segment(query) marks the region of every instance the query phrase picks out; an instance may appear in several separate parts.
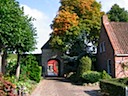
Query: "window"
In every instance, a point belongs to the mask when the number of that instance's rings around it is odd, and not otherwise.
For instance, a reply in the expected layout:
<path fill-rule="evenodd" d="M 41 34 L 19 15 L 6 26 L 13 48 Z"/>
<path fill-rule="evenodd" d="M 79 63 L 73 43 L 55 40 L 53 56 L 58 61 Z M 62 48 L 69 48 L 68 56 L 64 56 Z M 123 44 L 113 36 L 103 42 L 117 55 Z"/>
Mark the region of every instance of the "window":
<path fill-rule="evenodd" d="M 103 52 L 105 52 L 105 42 L 102 42 Z"/>
<path fill-rule="evenodd" d="M 112 66 L 110 58 L 108 61 L 107 59 L 107 70 L 108 74 L 112 75 L 110 74 L 112 73 L 111 70 L 112 67 L 110 66 Z"/>
<path fill-rule="evenodd" d="M 105 42 L 101 42 L 100 45 L 100 53 L 105 52 Z"/>
<path fill-rule="evenodd" d="M 102 53 L 102 43 L 100 43 L 100 53 Z"/>

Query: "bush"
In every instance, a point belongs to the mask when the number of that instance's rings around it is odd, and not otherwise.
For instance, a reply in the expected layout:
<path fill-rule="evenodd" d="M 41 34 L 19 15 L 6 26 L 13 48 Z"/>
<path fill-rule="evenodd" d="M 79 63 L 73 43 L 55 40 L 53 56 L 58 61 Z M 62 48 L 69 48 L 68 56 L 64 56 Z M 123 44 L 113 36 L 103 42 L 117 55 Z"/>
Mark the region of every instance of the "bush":
<path fill-rule="evenodd" d="M 128 78 L 126 76 L 125 78 L 113 79 L 111 79 L 115 82 L 118 82 L 122 84 L 128 85 Z"/>
<path fill-rule="evenodd" d="M 101 78 L 101 74 L 99 72 L 93 71 L 89 71 L 84 73 L 83 74 L 82 76 L 86 83 L 93 83 L 98 82 Z"/>
<path fill-rule="evenodd" d="M 25 90 L 21 90 L 26 93 L 31 93 L 31 92 L 34 86 L 35 88 L 36 83 L 37 84 L 35 81 L 29 80 L 24 80 L 20 81 L 22 80 L 18 81 L 20 80 L 17 81 L 17 78 L 14 76 L 10 76 L 12 77 L 7 76 L 5 77 L 4 75 L 4 80 L 6 80 L 16 85 L 17 87 L 16 86 L 17 91 L 22 89 L 23 87 L 24 89 Z M 2 95 L 3 96 L 4 96 L 6 95 Z M 0 96 L 1 96 L 1 95 L 0 93 Z M 17 96 L 17 95 L 16 94 L 16 96 Z"/>
<path fill-rule="evenodd" d="M 103 72 L 101 74 L 101 78 L 104 79 L 111 79 L 111 77 L 104 69 Z"/>
<path fill-rule="evenodd" d="M 38 62 L 37 62 L 35 57 L 31 55 L 28 55 L 28 56 L 22 59 L 21 64 L 21 71 L 20 80 L 24 80 L 28 79 L 33 80 L 37 82 L 39 82 L 41 78 L 42 69 L 41 71 L 42 68 L 38 65 Z"/>
<path fill-rule="evenodd" d="M 16 96 L 16 94 L 14 94 L 14 92 L 16 87 L 17 86 L 8 81 L 4 79 L 4 75 L 3 77 L 2 73 L 0 73 L 0 96 Z"/>
<path fill-rule="evenodd" d="M 16 82 L 17 88 L 17 89 L 21 89 L 19 90 L 24 89 L 23 92 L 26 93 L 31 93 L 31 92 L 33 88 L 36 84 L 36 82 L 35 81 L 27 80 L 24 82 L 25 81 L 20 81 Z"/>
<path fill-rule="evenodd" d="M 8 61 L 8 62 L 6 66 L 6 75 L 11 76 L 15 75 L 16 71 L 16 61 L 17 63 L 16 59 L 11 59 L 9 60 Z"/>
<path fill-rule="evenodd" d="M 114 82 L 112 78 L 111 80 L 100 80 L 100 84 L 101 92 L 103 92 L 103 93 L 108 95 L 106 96 L 125 96 L 125 86 L 127 86 L 118 82 L 115 82 L 115 79 Z"/>
<path fill-rule="evenodd" d="M 86 57 L 82 57 L 80 60 L 80 62 L 77 73 L 79 73 L 77 74 L 81 77 L 83 73 L 91 70 L 92 61 L 91 60 L 87 55 Z"/>
<path fill-rule="evenodd" d="M 31 71 L 29 75 L 30 79 L 35 81 L 39 82 L 41 78 L 41 74 L 42 70 L 41 72 L 41 67 L 37 65 L 36 65 L 32 67 L 31 70 Z"/>
<path fill-rule="evenodd" d="M 75 78 L 76 80 L 76 73 L 71 74 L 70 77 L 69 75 L 67 79 L 68 79 L 74 82 L 75 80 L 76 82 Z"/>

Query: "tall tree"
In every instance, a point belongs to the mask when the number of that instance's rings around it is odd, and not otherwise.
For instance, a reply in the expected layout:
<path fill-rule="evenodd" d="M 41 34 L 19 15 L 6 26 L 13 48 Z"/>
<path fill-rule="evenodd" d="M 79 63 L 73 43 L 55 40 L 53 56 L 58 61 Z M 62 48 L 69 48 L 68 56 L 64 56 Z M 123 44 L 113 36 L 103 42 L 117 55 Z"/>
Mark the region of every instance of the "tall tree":
<path fill-rule="evenodd" d="M 94 0 L 72 0 L 74 1 L 68 0 L 60 0 L 61 5 L 59 9 L 58 13 L 54 19 L 53 22 L 52 27 L 53 31 L 51 35 L 52 40 L 51 43 L 52 46 L 59 49 L 63 49 L 63 51 L 68 50 L 72 49 L 70 48 L 74 48 L 78 49 L 79 47 L 79 45 L 76 46 L 76 44 L 78 41 L 82 41 L 78 43 L 82 43 L 80 45 L 84 44 L 85 39 L 87 43 L 89 43 L 96 44 L 99 37 L 100 27 L 101 10 L 100 12 L 101 5 L 99 3 Z M 77 47 L 72 47 L 75 46 Z"/>
<path fill-rule="evenodd" d="M 36 39 L 35 41 L 36 32 L 35 34 L 36 31 L 31 21 L 32 21 L 32 18 L 28 18 L 27 16 L 23 16 L 21 23 L 22 26 L 21 29 L 22 27 L 21 34 L 18 40 L 19 40 L 19 41 L 15 43 L 15 48 L 13 48 L 13 52 L 14 50 L 17 54 L 17 64 L 16 77 L 19 78 L 20 72 L 20 62 L 21 56 L 23 53 L 33 51 L 35 49 Z"/>
<path fill-rule="evenodd" d="M 123 22 L 128 22 L 128 13 L 125 9 L 120 7 L 120 6 L 116 4 L 115 3 L 107 13 L 110 20 L 110 21 Z"/>
<path fill-rule="evenodd" d="M 1 21 L 0 26 L 0 42 L 1 46 L 0 47 L 0 51 L 1 49 L 3 53 L 7 53 L 8 51 L 15 52 L 18 54 L 20 54 L 24 52 L 28 52 L 32 49 L 34 48 L 36 42 L 35 39 L 35 35 L 36 37 L 35 31 L 36 31 L 31 22 L 32 20 L 32 18 L 28 18 L 28 17 L 24 15 L 23 8 L 20 8 L 19 3 L 17 1 L 13 0 L 0 0 L 0 23 Z M 3 70 L 4 70 L 6 55 L 7 54 L 3 54 L 3 60 L 1 61 L 4 61 L 2 65 L 3 65 Z M 19 61 L 18 59 L 17 61 Z"/>

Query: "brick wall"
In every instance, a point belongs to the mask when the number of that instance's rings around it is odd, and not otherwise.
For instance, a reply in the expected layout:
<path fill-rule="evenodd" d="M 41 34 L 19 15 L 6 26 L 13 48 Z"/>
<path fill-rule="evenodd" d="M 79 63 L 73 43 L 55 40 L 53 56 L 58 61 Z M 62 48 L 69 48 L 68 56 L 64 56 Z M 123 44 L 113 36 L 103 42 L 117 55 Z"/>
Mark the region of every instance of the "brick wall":
<path fill-rule="evenodd" d="M 115 70 L 116 68 L 115 73 L 115 77 L 117 78 L 128 77 L 128 68 L 124 67 L 123 63 L 124 64 L 126 64 L 128 61 L 128 57 L 115 57 Z M 126 66 L 128 66 L 127 64 Z"/>
<path fill-rule="evenodd" d="M 96 66 L 99 71 L 105 70 L 108 71 L 107 64 L 107 60 L 111 60 L 111 73 L 112 77 L 115 77 L 115 69 L 114 65 L 115 67 L 114 56 L 114 51 L 111 44 L 105 29 L 103 25 L 101 28 L 100 38 L 98 47 L 97 52 L 97 65 Z M 101 42 L 105 42 L 105 52 L 100 53 L 100 43 L 103 43 Z"/>
<path fill-rule="evenodd" d="M 109 74 L 110 72 L 111 69 L 111 75 L 113 77 L 119 78 L 124 77 L 128 77 L 128 67 L 126 70 L 126 66 L 124 70 L 124 67 L 122 67 L 122 64 L 128 62 L 128 56 L 126 57 L 127 56 L 122 57 L 114 54 L 116 54 L 122 52 L 120 48 L 116 45 L 118 45 L 118 39 L 113 37 L 115 37 L 116 36 L 112 33 L 113 31 L 113 30 L 110 23 L 109 23 L 108 19 L 106 15 L 103 16 L 103 21 L 101 30 L 99 43 L 97 51 L 97 69 L 101 71 L 104 70 L 108 71 Z M 104 43 L 105 47 L 105 51 L 101 53 L 100 50 L 100 46 L 102 45 L 100 45 L 103 41 L 105 44 Z M 111 63 L 108 63 L 109 60 L 111 60 Z M 111 65 L 111 68 L 107 66 L 110 65 Z M 107 29 L 107 33 L 106 31 Z M 114 50 L 113 48 L 114 46 Z M 128 66 L 128 64 L 126 65 Z M 109 68 L 110 70 L 108 70 Z"/>

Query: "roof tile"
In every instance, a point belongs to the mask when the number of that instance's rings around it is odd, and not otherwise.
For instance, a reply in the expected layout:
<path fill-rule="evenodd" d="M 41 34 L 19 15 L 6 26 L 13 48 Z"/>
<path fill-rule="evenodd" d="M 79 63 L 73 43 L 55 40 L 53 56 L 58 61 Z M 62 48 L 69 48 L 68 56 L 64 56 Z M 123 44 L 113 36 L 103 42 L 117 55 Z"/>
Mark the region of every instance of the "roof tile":
<path fill-rule="evenodd" d="M 109 22 L 107 17 L 105 14 L 103 17 L 103 23 L 109 38 L 112 45 L 115 51 L 115 54 L 128 54 L 128 23 L 126 22 Z"/>

